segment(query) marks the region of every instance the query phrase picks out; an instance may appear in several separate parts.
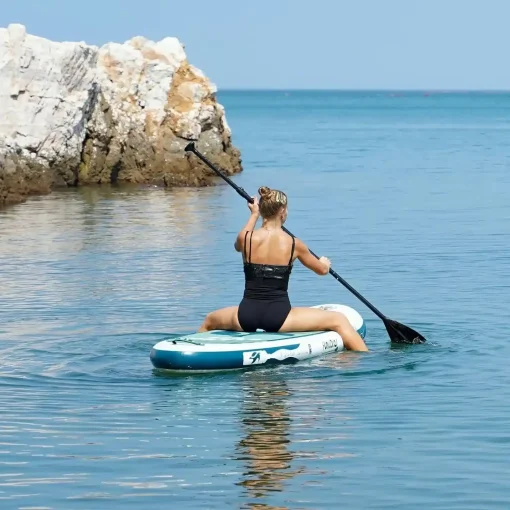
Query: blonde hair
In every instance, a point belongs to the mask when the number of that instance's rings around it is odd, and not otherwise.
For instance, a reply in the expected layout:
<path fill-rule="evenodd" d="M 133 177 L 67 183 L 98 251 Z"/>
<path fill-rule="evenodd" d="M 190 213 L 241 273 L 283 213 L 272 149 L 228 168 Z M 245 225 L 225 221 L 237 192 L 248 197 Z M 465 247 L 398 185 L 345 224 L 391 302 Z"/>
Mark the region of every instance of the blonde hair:
<path fill-rule="evenodd" d="M 281 191 L 272 189 L 265 186 L 261 186 L 258 191 L 261 198 L 259 202 L 259 207 L 260 213 L 263 218 L 270 218 L 276 215 L 281 208 L 287 206 L 287 197 L 285 193 Z"/>

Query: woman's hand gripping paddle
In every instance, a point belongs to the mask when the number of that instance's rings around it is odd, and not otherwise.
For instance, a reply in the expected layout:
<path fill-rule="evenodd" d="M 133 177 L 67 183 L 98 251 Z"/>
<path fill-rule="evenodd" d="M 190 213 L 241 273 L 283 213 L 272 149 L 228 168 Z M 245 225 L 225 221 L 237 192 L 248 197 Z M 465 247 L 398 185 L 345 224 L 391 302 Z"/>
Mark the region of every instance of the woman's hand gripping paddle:
<path fill-rule="evenodd" d="M 426 342 L 426 339 L 416 331 L 409 327 L 396 321 L 390 319 L 383 314 L 332 269 L 330 268 L 329 273 L 360 300 L 382 320 L 389 335 L 391 342 L 399 344 L 418 344 Z M 253 199 L 243 188 L 238 186 L 218 169 L 204 156 L 195 148 L 194 142 L 190 142 L 185 148 L 185 152 L 192 152 L 219 176 L 231 186 L 238 194 L 251 203 Z M 292 233 L 283 226 L 281 227 L 285 232 L 294 237 Z M 310 250 L 311 254 L 317 258 L 319 258 L 314 252 Z"/>

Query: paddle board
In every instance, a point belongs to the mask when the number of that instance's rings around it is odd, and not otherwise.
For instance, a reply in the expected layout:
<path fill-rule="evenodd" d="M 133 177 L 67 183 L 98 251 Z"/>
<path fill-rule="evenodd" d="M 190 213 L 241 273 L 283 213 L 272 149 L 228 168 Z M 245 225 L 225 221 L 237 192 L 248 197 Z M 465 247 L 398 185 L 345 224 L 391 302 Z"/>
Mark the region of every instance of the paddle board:
<path fill-rule="evenodd" d="M 259 331 L 252 333 L 217 330 L 208 332 L 185 334 L 163 340 L 154 345 L 150 353 L 150 359 L 154 367 L 159 370 L 185 372 L 198 372 L 220 370 L 243 369 L 259 365 L 296 362 L 339 351 L 344 348 L 341 336 L 337 333 L 332 331 L 297 332 L 287 333 L 271 333 Z M 360 314 L 352 308 L 345 305 L 335 304 L 325 304 L 310 307 L 343 313 L 362 337 L 366 336 L 366 326 Z"/>

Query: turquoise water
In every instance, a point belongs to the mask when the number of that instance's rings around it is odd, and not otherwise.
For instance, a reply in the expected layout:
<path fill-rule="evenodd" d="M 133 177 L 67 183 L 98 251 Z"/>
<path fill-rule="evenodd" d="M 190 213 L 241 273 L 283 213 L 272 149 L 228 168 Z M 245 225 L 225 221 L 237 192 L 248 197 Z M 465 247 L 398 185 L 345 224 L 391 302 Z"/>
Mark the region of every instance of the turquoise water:
<path fill-rule="evenodd" d="M 289 92 L 227 92 L 220 94 L 246 169 L 235 181 L 253 194 L 260 185 L 278 186 L 290 194 L 288 227 L 317 253 L 329 256 L 336 271 L 388 316 L 415 328 L 429 339 L 426 345 L 392 348 L 381 322 L 332 277 L 319 277 L 297 265 L 289 288 L 293 304 L 343 303 L 357 308 L 367 321 L 369 354 L 341 353 L 292 366 L 203 376 L 169 377 L 154 374 L 149 358 L 150 347 L 167 334 L 195 330 L 209 309 L 238 303 L 242 290 L 242 266 L 232 243 L 248 212 L 243 200 L 225 185 L 207 189 L 91 188 L 58 192 L 0 212 L 0 508 L 102 509 L 109 508 L 302 509 L 342 508 L 406 509 L 428 504 L 433 509 L 505 509 L 509 507 L 510 402 L 510 349 L 508 340 L 510 291 L 510 149 L 510 94 L 468 94 Z"/>

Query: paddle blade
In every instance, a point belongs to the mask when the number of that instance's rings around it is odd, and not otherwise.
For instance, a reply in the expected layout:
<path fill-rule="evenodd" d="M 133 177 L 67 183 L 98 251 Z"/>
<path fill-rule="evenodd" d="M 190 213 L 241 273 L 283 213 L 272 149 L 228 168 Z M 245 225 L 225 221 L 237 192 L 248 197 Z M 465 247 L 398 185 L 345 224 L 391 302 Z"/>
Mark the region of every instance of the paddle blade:
<path fill-rule="evenodd" d="M 391 342 L 401 344 L 418 344 L 425 343 L 426 339 L 420 334 L 418 332 L 407 326 L 387 318 L 384 322 L 387 331 L 390 337 Z"/>

